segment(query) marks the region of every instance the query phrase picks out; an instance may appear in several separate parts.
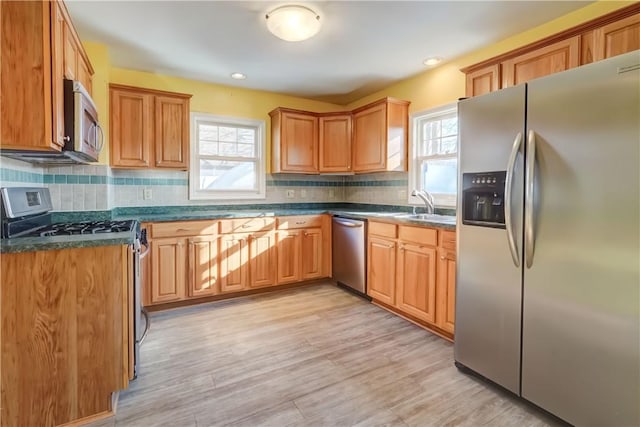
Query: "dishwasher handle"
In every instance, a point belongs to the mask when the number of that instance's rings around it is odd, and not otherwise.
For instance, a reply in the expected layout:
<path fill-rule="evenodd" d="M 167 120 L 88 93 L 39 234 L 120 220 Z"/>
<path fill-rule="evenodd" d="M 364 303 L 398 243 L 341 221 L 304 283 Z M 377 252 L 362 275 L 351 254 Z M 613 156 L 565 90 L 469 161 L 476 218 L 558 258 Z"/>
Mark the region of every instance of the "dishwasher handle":
<path fill-rule="evenodd" d="M 351 222 L 340 219 L 335 218 L 334 217 L 333 222 L 338 224 L 341 225 L 352 228 L 357 228 L 362 227 L 364 223 L 362 222 Z"/>

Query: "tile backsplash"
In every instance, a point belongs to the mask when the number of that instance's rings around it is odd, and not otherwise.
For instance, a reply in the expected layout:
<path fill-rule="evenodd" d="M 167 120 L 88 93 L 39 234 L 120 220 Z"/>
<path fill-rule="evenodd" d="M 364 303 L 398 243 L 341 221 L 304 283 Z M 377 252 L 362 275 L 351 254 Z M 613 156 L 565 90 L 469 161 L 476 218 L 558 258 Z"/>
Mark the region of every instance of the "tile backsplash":
<path fill-rule="evenodd" d="M 105 165 L 86 165 L 41 167 L 2 157 L 0 161 L 0 186 L 44 186 L 50 189 L 54 211 L 71 211 L 106 210 L 118 207 L 131 207 L 185 205 L 240 205 L 248 203 L 242 200 L 223 201 L 188 200 L 188 173 L 183 171 L 131 170 L 112 169 Z M 266 199 L 250 200 L 250 204 L 341 202 L 407 205 L 407 172 L 389 172 L 354 176 L 278 174 L 268 175 L 266 181 Z M 287 190 L 293 190 L 294 198 L 287 197 Z M 150 197 L 145 200 L 145 190 Z"/>

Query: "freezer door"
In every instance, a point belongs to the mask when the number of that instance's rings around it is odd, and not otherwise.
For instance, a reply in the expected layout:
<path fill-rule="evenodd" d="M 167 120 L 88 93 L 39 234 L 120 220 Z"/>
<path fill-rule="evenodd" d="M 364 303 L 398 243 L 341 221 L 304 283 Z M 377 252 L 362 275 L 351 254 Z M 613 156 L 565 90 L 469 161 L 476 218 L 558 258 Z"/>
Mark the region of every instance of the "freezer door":
<path fill-rule="evenodd" d="M 489 228 L 462 224 L 460 209 L 462 205 L 462 174 L 469 172 L 503 171 L 507 169 L 510 157 L 518 134 L 523 135 L 525 124 L 525 86 L 521 85 L 490 94 L 465 100 L 459 103 L 459 124 L 460 130 L 457 232 L 458 251 L 456 297 L 456 328 L 454 344 L 456 361 L 515 393 L 519 393 L 520 362 L 521 302 L 521 270 L 513 259 L 520 261 L 522 252 L 523 172 L 523 145 L 516 144 L 513 190 L 511 204 L 505 203 L 511 210 L 512 224 L 506 229 Z M 515 252 L 513 257 L 508 242 L 509 230 L 514 238 Z"/>
<path fill-rule="evenodd" d="M 528 130 L 533 132 L 527 155 L 531 158 L 535 143 L 535 160 L 531 222 L 525 214 L 525 236 L 531 235 L 531 241 L 525 241 L 525 265 L 524 273 L 522 397 L 575 425 L 612 426 L 640 426 L 640 249 L 640 174 L 640 51 L 530 82 L 528 96 Z"/>

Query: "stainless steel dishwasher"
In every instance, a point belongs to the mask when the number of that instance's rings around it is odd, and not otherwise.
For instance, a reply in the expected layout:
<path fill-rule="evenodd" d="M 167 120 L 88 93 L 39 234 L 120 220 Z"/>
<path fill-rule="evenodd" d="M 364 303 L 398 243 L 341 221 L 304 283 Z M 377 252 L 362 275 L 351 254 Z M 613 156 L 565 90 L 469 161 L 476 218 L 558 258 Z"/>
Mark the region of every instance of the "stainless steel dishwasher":
<path fill-rule="evenodd" d="M 338 284 L 346 287 L 361 295 L 366 297 L 366 221 L 356 220 L 339 217 L 333 217 L 332 226 L 332 248 L 333 278 Z"/>

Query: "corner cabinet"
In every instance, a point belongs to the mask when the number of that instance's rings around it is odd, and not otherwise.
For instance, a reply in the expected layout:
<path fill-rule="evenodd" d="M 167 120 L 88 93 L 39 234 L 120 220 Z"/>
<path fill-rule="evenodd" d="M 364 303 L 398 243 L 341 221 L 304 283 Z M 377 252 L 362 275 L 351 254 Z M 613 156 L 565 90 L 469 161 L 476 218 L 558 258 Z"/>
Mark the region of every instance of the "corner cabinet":
<path fill-rule="evenodd" d="M 408 122 L 408 110 L 409 102 L 386 98 L 353 111 L 353 172 L 407 171 Z"/>
<path fill-rule="evenodd" d="M 271 117 L 272 147 L 272 172 L 277 173 L 285 172 L 318 174 L 318 117 L 313 113 L 279 108 L 269 113 Z"/>
<path fill-rule="evenodd" d="M 112 167 L 134 169 L 143 168 L 188 170 L 189 144 L 189 107 L 191 95 L 153 90 L 114 84 L 110 84 L 110 162 Z"/>
<path fill-rule="evenodd" d="M 83 49 L 63 1 L 2 1 L 0 6 L 1 32 L 0 65 L 0 91 L 2 98 L 8 101 L 2 104 L 2 113 L 0 117 L 0 148 L 4 150 L 59 151 L 64 145 L 67 132 L 64 128 L 64 116 L 63 83 L 65 77 L 80 80 L 90 92 L 93 70 Z"/>
<path fill-rule="evenodd" d="M 330 173 L 352 171 L 352 117 L 350 113 L 321 115 L 319 119 L 319 171 Z"/>
<path fill-rule="evenodd" d="M 476 96 L 526 82 L 530 80 L 640 49 L 640 3 L 636 2 L 605 15 L 498 56 L 462 69 L 466 76 L 466 97 Z"/>

